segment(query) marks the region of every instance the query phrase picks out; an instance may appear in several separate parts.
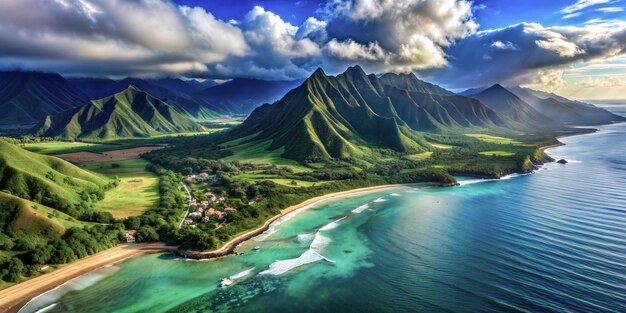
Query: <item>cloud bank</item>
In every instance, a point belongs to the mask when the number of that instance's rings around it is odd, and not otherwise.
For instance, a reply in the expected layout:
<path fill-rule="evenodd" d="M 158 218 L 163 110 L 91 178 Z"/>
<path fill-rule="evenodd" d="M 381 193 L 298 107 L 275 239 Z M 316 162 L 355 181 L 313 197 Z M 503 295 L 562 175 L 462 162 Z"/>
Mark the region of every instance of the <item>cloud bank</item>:
<path fill-rule="evenodd" d="M 20 69 L 59 72 L 67 75 L 100 76 L 178 76 L 225 79 L 235 77 L 247 77 L 267 79 L 289 79 L 304 78 L 320 66 L 330 73 L 342 71 L 348 65 L 359 64 L 371 72 L 415 72 L 449 88 L 480 86 L 496 83 L 532 85 L 536 84 L 556 88 L 564 83 L 563 71 L 580 62 L 600 62 L 624 55 L 626 51 L 626 21 L 595 20 L 579 26 L 545 27 L 536 23 L 522 23 L 498 29 L 480 30 L 472 12 L 487 8 L 474 6 L 470 0 L 328 0 L 324 6 L 300 25 L 292 25 L 274 13 L 259 6 L 254 7 L 238 20 L 223 21 L 200 7 L 179 6 L 167 0 L 2 0 L 0 7 L 0 69 Z M 613 2 L 609 0 L 580 0 L 558 12 L 561 16 L 576 15 L 589 7 Z M 593 8 L 608 12 L 618 11 L 615 7 Z"/>

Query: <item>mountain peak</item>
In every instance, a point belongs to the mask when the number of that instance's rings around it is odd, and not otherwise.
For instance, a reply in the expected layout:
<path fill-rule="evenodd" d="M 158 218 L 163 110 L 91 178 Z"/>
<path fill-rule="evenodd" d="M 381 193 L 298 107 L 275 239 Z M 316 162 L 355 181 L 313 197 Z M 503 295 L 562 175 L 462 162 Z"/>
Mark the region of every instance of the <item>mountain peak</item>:
<path fill-rule="evenodd" d="M 345 74 L 352 73 L 362 75 L 366 75 L 366 74 L 360 65 L 353 65 L 355 66 L 348 67 L 344 73 Z"/>

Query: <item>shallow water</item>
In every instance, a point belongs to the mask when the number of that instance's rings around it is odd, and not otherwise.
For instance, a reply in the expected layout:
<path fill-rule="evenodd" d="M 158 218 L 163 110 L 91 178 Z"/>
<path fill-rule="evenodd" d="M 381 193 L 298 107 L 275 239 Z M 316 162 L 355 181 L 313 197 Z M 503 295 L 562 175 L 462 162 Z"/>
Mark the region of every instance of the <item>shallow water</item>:
<path fill-rule="evenodd" d="M 562 312 L 626 311 L 626 131 L 626 123 L 601 127 L 601 132 L 562 139 L 567 145 L 549 150 L 552 155 L 574 161 L 564 165 L 552 163 L 535 173 L 498 181 L 465 180 L 463 186 L 451 188 L 396 188 L 369 194 L 328 201 L 286 219 L 268 235 L 247 242 L 239 249 L 246 254 L 209 262 L 193 262 L 176 259 L 169 254 L 153 254 L 129 260 L 116 266 L 119 270 L 83 289 L 66 291 L 60 298 L 44 297 L 29 304 L 28 311 L 49 307 L 47 312 L 355 312 L 525 311 Z M 236 283 L 222 290 L 217 286 L 221 277 L 231 277 Z M 257 245 L 261 246 L 261 251 L 251 251 Z"/>

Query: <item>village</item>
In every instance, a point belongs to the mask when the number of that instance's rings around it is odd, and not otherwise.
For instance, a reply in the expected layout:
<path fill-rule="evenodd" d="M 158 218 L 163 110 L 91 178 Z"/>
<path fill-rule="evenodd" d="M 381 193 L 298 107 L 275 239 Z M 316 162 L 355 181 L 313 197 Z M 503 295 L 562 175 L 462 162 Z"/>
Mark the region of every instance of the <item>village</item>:
<path fill-rule="evenodd" d="M 189 209 L 182 222 L 182 226 L 195 227 L 201 224 L 205 224 L 209 225 L 214 224 L 216 229 L 221 227 L 229 221 L 228 216 L 239 210 L 233 204 L 228 201 L 227 194 L 224 190 L 215 189 L 210 192 L 209 187 L 218 183 L 218 176 L 206 173 L 202 173 L 195 175 L 188 175 L 184 180 L 183 185 L 190 187 Z M 252 199 L 248 204 L 253 204 L 256 199 Z"/>

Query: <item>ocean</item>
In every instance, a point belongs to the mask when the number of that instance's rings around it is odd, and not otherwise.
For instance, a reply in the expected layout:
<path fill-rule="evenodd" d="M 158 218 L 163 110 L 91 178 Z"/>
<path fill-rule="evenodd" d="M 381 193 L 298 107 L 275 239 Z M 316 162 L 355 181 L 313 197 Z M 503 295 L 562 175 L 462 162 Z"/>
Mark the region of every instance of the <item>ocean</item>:
<path fill-rule="evenodd" d="M 168 312 L 518 312 L 626 312 L 626 123 L 598 127 L 599 132 L 560 139 L 567 145 L 548 149 L 552 156 L 569 160 L 567 165 L 552 163 L 529 175 L 516 175 L 499 180 L 462 179 L 462 186 L 449 188 L 427 187 L 399 187 L 369 194 L 330 200 L 280 220 L 264 235 L 245 243 L 239 250 L 245 254 L 208 262 L 187 261 L 165 253 L 142 256 L 99 270 L 30 302 L 21 312 Z M 220 279 L 229 277 L 235 284 L 225 288 L 218 287 Z M 626 105 L 610 105 L 611 110 L 626 114 Z M 90 283 L 81 285 L 82 278 Z"/>

